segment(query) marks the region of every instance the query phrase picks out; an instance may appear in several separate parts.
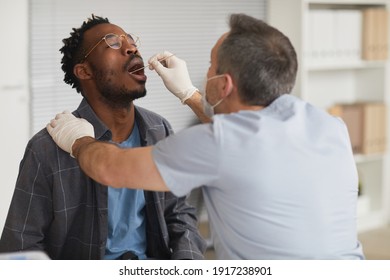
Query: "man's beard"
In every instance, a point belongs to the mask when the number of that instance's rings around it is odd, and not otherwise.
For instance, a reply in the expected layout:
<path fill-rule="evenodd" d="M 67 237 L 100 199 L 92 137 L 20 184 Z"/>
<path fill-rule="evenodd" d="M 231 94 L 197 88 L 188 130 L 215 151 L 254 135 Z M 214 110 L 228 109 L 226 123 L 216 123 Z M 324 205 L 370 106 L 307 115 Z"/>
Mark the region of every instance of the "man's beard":
<path fill-rule="evenodd" d="M 101 95 L 100 98 L 103 102 L 112 108 L 117 109 L 130 108 L 131 102 L 146 95 L 146 88 L 135 90 L 127 89 L 124 85 L 120 86 L 114 85 L 109 77 L 115 75 L 115 73 L 110 73 L 102 71 L 96 71 L 96 77 L 97 87 Z"/>

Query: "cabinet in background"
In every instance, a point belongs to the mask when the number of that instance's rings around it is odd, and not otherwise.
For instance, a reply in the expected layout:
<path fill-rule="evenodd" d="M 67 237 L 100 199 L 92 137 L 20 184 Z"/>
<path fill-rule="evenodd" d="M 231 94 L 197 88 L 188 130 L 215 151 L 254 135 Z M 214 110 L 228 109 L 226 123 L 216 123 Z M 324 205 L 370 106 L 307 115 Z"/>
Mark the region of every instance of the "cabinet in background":
<path fill-rule="evenodd" d="M 389 23 L 385 13 L 374 29 L 383 32 L 374 34 L 382 45 L 382 53 L 377 56 L 367 56 L 367 46 L 362 43 L 368 40 L 365 28 L 367 20 L 367 11 L 375 10 L 388 11 L 390 1 L 330 0 L 326 1 L 312 0 L 268 0 L 267 22 L 277 28 L 289 37 L 296 49 L 299 65 L 296 85 L 293 94 L 325 110 L 336 104 L 348 104 L 358 102 L 379 102 L 384 104 L 387 110 L 384 121 L 386 125 L 386 147 L 385 152 L 374 154 L 356 154 L 355 157 L 360 179 L 361 193 L 359 197 L 357 210 L 359 231 L 363 231 L 388 224 L 390 215 L 390 167 L 389 144 L 390 121 L 389 117 L 390 91 L 389 61 L 387 57 L 389 42 L 389 36 L 383 36 L 378 34 L 388 35 Z"/>

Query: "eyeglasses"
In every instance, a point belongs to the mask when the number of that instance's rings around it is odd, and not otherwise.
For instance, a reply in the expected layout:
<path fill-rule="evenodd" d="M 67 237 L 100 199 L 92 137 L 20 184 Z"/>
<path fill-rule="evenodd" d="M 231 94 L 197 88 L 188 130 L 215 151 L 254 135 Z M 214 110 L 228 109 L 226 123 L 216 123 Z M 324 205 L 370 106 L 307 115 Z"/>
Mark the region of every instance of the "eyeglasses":
<path fill-rule="evenodd" d="M 83 61 L 87 58 L 94 49 L 103 41 L 111 48 L 114 49 L 120 49 L 122 46 L 122 37 L 126 39 L 129 44 L 138 49 L 140 44 L 139 36 L 135 36 L 130 34 L 125 34 L 119 35 L 111 33 L 110 33 L 108 34 L 107 34 L 98 41 L 86 54 L 82 60 Z"/>

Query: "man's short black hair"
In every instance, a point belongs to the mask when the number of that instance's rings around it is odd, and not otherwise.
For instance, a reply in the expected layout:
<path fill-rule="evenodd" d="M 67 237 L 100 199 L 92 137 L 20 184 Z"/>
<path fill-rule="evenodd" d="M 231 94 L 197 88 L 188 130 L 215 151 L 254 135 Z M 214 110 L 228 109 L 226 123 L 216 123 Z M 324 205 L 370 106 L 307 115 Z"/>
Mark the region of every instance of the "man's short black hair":
<path fill-rule="evenodd" d="M 65 74 L 64 77 L 64 82 L 72 86 L 72 88 L 76 88 L 77 92 L 81 92 L 80 84 L 78 78 L 74 75 L 73 70 L 74 66 L 82 61 L 85 51 L 83 44 L 84 36 L 84 32 L 97 25 L 105 23 L 110 23 L 108 19 L 103 17 L 95 16 L 93 13 L 91 17 L 84 21 L 80 28 L 73 28 L 69 38 L 66 38 L 62 40 L 64 44 L 60 51 L 63 55 L 61 62 L 62 66 L 61 67 Z"/>

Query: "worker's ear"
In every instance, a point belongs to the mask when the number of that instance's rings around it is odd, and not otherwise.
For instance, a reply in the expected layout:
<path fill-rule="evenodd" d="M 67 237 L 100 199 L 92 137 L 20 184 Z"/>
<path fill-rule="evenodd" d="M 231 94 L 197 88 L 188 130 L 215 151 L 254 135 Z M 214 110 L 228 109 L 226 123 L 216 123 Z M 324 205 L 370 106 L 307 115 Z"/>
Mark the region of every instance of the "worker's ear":
<path fill-rule="evenodd" d="M 73 72 L 76 77 L 81 80 L 86 80 L 91 78 L 91 73 L 89 65 L 85 63 L 78 63 L 80 64 L 76 64 L 73 69 Z"/>
<path fill-rule="evenodd" d="M 231 75 L 227 73 L 226 75 L 225 73 L 225 83 L 223 87 L 223 95 L 222 97 L 224 98 L 232 93 L 234 87 L 234 83 Z"/>

